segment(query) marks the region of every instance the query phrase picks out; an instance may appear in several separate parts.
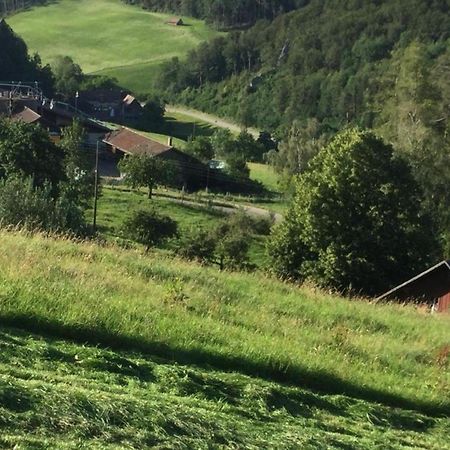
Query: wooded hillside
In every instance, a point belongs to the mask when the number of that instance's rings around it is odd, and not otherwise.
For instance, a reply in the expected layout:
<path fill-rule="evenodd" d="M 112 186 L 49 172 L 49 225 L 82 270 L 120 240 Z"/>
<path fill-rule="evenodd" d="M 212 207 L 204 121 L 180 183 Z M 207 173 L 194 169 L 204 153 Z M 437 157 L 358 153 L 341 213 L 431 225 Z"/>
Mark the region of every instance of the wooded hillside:
<path fill-rule="evenodd" d="M 140 3 L 145 9 L 176 13 L 204 19 L 220 28 L 230 28 L 247 26 L 252 24 L 259 19 L 272 19 L 278 15 L 306 5 L 310 0 L 213 0 L 133 0 L 122 0 L 130 4 Z"/>

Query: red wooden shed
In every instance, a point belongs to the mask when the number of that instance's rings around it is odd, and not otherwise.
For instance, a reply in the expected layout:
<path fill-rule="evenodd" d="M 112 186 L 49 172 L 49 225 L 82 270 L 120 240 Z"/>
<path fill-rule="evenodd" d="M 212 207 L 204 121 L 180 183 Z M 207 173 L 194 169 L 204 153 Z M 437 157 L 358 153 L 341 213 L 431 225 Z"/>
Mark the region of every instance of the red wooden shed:
<path fill-rule="evenodd" d="M 450 312 L 450 260 L 439 263 L 427 270 L 394 288 L 379 297 L 378 300 L 386 300 L 415 301 L 427 303 L 437 312 Z"/>

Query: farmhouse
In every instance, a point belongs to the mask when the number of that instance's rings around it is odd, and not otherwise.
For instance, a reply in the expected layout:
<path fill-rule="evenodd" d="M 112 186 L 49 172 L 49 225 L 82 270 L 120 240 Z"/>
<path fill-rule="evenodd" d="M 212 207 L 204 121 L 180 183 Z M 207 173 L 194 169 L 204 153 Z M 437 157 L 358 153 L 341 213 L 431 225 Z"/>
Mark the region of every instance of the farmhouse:
<path fill-rule="evenodd" d="M 207 174 L 207 169 L 201 162 L 172 146 L 171 138 L 169 138 L 167 146 L 125 127 L 118 129 L 106 135 L 103 141 L 109 149 L 116 157 L 117 163 L 122 157 L 145 155 L 164 159 L 170 163 L 174 169 L 175 174 L 173 184 L 178 187 L 186 187 L 187 189 L 194 190 L 204 186 Z"/>
<path fill-rule="evenodd" d="M 81 110 L 99 120 L 123 123 L 127 120 L 136 120 L 142 115 L 142 106 L 132 95 L 120 89 L 115 88 L 107 89 L 102 89 L 98 88 L 80 92 L 78 105 Z"/>
<path fill-rule="evenodd" d="M 174 26 L 180 26 L 184 25 L 184 23 L 182 19 L 180 18 L 172 18 L 167 21 L 167 24 Z"/>
<path fill-rule="evenodd" d="M 411 300 L 424 302 L 433 306 L 433 309 L 439 312 L 450 312 L 450 260 L 448 261 L 443 261 L 420 274 L 405 282 L 389 291 L 377 299 L 382 300 L 397 300 L 406 301 Z"/>

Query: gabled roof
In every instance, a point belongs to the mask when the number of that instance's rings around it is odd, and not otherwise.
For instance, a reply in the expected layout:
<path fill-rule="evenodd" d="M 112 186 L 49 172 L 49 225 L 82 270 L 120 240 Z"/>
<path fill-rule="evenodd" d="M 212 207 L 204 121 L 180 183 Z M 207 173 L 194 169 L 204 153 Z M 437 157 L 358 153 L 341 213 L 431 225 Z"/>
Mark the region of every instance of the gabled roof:
<path fill-rule="evenodd" d="M 431 302 L 449 293 L 450 293 L 450 260 L 441 262 L 420 274 L 403 283 L 379 297 L 378 300 L 386 299 L 407 300 L 419 300 Z"/>
<path fill-rule="evenodd" d="M 127 94 L 123 100 L 123 103 L 128 106 L 132 104 L 132 103 L 136 101 L 136 98 L 133 96 L 129 94 Z"/>
<path fill-rule="evenodd" d="M 34 123 L 40 120 L 42 116 L 38 114 L 38 113 L 27 107 L 25 107 L 22 111 L 14 115 L 12 118 L 13 121 L 21 121 L 27 123 Z"/>
<path fill-rule="evenodd" d="M 109 145 L 118 149 L 125 153 L 132 155 L 141 155 L 143 154 L 155 156 L 167 152 L 173 148 L 162 144 L 135 132 L 127 128 L 122 128 L 112 132 L 105 136 L 104 142 Z"/>

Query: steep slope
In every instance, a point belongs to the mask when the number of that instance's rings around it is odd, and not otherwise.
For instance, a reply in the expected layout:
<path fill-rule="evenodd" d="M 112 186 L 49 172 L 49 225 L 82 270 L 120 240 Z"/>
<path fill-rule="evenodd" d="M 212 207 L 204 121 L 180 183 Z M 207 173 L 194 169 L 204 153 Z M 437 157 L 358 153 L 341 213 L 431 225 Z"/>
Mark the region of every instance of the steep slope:
<path fill-rule="evenodd" d="M 236 118 L 247 124 L 270 130 L 289 126 L 294 121 L 314 117 L 334 128 L 339 128 L 349 122 L 371 126 L 384 106 L 384 102 L 391 96 L 399 63 L 406 48 L 416 41 L 426 46 L 426 57 L 422 64 L 430 68 L 449 49 L 450 25 L 449 3 L 441 0 L 357 1 L 313 0 L 301 9 L 280 16 L 272 22 L 260 22 L 244 33 L 232 33 L 225 39 L 218 39 L 200 47 L 189 56 L 189 65 L 173 62 L 166 66 L 160 80 L 161 87 L 194 107 Z M 449 74 L 432 71 L 444 81 Z"/>
<path fill-rule="evenodd" d="M 448 419 L 433 417 L 410 410 L 386 407 L 378 403 L 359 400 L 343 395 L 327 395 L 229 371 L 225 372 L 204 366 L 186 365 L 136 352 L 120 351 L 30 334 L 16 329 L 0 327 L 0 447 L 19 449 L 65 449 L 86 448 L 93 449 L 194 448 L 198 449 L 217 448 L 304 448 L 308 449 L 333 448 L 371 449 L 375 448 L 406 449 L 444 449 L 449 442 Z"/>
<path fill-rule="evenodd" d="M 150 354 L 164 356 L 186 364 L 206 364 L 215 368 L 240 371 L 252 375 L 281 380 L 330 393 L 341 394 L 434 413 L 449 413 L 448 329 L 449 317 L 423 314 L 411 307 L 369 304 L 363 301 L 352 301 L 284 284 L 260 274 L 225 273 L 166 257 L 160 253 L 144 255 L 136 251 L 98 246 L 94 243 L 81 243 L 21 234 L 1 232 L 0 267 L 0 322 L 54 335 L 111 346 L 133 348 Z"/>
<path fill-rule="evenodd" d="M 16 33 L 22 37 L 32 51 L 37 51 L 45 62 L 50 62 L 58 55 L 70 56 L 80 65 L 85 73 L 103 74 L 117 78 L 121 85 L 136 92 L 147 92 L 151 87 L 151 79 L 160 64 L 175 56 L 183 56 L 203 41 L 218 34 L 198 20 L 187 18 L 185 27 L 176 27 L 166 24 L 169 16 L 162 14 L 150 13 L 132 5 L 127 5 L 119 0 L 76 0 L 63 0 L 46 5 L 33 8 L 10 17 L 8 21 Z"/>

